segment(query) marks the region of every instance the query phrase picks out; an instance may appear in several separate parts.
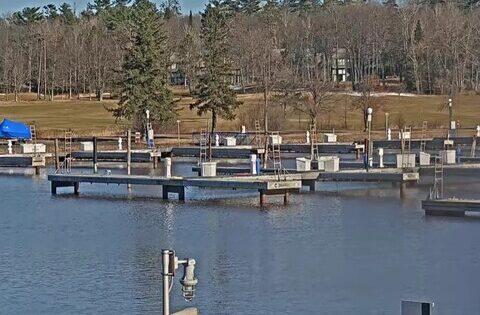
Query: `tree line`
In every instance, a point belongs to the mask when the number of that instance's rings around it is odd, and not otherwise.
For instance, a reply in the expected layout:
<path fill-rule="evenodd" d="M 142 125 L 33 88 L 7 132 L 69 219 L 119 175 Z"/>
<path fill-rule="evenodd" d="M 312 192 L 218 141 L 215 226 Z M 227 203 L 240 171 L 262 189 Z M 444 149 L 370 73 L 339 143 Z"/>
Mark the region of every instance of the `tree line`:
<path fill-rule="evenodd" d="M 377 3 L 354 0 L 335 1 L 299 0 L 211 0 L 201 14 L 183 14 L 177 0 L 165 0 L 158 8 L 148 0 L 93 0 L 83 12 L 75 12 L 71 5 L 65 3 L 59 6 L 29 7 L 0 19 L 0 92 L 14 95 L 16 101 L 20 92 L 36 93 L 38 99 L 52 100 L 57 96 L 72 99 L 84 97 L 101 100 L 106 94 L 121 100 L 113 112 L 119 118 L 125 117 L 141 124 L 141 111 L 147 108 L 155 111 L 154 120 L 166 123 L 175 120 L 175 103 L 168 88 L 173 64 L 195 99 L 192 108 L 203 114 L 209 112 L 212 116 L 232 119 L 238 103 L 233 92 L 251 89 L 264 92 L 265 103 L 274 102 L 304 113 L 314 122 L 330 101 L 332 91 L 346 89 L 358 91 L 363 97 L 361 108 L 368 106 L 369 93 L 376 89 L 414 92 L 420 94 L 456 94 L 470 91 L 478 93 L 480 88 L 480 9 L 476 0 L 453 1 L 421 0 L 398 4 L 393 0 Z"/>

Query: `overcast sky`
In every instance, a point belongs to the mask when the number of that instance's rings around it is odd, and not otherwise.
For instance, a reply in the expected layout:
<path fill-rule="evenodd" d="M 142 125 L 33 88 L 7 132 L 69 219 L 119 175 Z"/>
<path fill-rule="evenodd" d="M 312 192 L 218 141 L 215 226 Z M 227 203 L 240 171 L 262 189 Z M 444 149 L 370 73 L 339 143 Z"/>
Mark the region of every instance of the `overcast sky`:
<path fill-rule="evenodd" d="M 29 6 L 36 6 L 41 7 L 47 4 L 53 3 L 54 4 L 60 4 L 66 2 L 72 5 L 72 8 L 75 4 L 77 11 L 81 11 L 85 9 L 88 2 L 93 2 L 93 0 L 0 0 L 0 13 L 4 14 L 5 13 L 14 12 L 20 10 L 24 7 Z M 183 13 L 186 14 L 191 10 L 195 13 L 204 9 L 205 4 L 208 0 L 180 0 L 180 5 L 181 3 Z M 159 3 L 163 2 L 160 0 L 154 0 L 154 2 Z"/>

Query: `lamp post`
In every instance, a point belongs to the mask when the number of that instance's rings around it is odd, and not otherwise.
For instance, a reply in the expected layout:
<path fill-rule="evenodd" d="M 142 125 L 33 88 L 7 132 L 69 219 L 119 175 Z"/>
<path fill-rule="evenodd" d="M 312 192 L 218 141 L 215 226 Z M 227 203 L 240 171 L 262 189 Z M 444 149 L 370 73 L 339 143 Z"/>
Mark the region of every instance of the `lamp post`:
<path fill-rule="evenodd" d="M 388 140 L 388 129 L 389 119 L 388 121 L 389 117 L 389 113 L 387 111 L 385 114 L 385 135 Z"/>
<path fill-rule="evenodd" d="M 180 261 L 173 250 L 164 249 L 162 252 L 162 262 L 163 270 L 162 274 L 163 280 L 163 315 L 170 315 L 170 291 L 173 285 L 172 281 L 176 270 L 181 266 L 185 267 L 183 276 L 180 280 L 182 287 L 182 295 L 186 301 L 190 301 L 194 298 L 196 286 L 199 282 L 195 276 L 195 269 L 196 261 L 190 257 Z"/>
<path fill-rule="evenodd" d="M 147 139 L 147 144 L 149 143 L 148 132 L 149 125 L 150 113 L 149 109 L 146 109 L 145 111 L 146 117 L 146 121 L 145 136 L 146 141 Z"/>
<path fill-rule="evenodd" d="M 368 171 L 368 167 L 372 167 L 373 165 L 372 150 L 371 137 L 372 119 L 372 115 L 373 109 L 369 107 L 367 110 L 368 136 L 368 142 L 367 157 L 368 165 L 367 169 Z"/>

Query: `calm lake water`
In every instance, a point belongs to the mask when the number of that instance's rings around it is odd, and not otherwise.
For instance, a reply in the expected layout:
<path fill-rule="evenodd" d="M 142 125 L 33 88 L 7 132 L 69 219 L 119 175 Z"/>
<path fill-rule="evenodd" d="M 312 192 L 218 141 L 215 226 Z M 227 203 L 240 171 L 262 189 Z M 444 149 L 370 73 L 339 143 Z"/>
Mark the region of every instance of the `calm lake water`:
<path fill-rule="evenodd" d="M 388 184 L 350 185 L 319 185 L 326 191 L 292 196 L 291 204 L 283 207 L 282 198 L 270 198 L 268 207 L 258 208 L 258 194 L 253 192 L 187 189 L 187 202 L 162 201 L 160 188 L 136 186 L 129 196 L 124 186 L 82 185 L 80 197 L 71 196 L 71 188 L 53 197 L 45 177 L 1 177 L 0 184 L 0 314 L 160 314 L 162 306 L 161 295 L 161 249 L 174 248 L 180 257 L 196 258 L 199 283 L 196 297 L 190 305 L 183 301 L 177 277 L 172 292 L 173 309 L 196 305 L 203 314 L 400 314 L 401 299 L 434 301 L 438 314 L 480 314 L 480 217 L 455 218 L 425 217 L 419 202 L 426 196 L 429 186 L 425 184 L 409 188 L 401 199 L 398 188 Z M 465 197 L 478 197 L 480 180 L 474 178 L 452 179 L 447 183 L 447 194 Z M 191 165 L 177 164 L 174 172 L 187 173 Z"/>

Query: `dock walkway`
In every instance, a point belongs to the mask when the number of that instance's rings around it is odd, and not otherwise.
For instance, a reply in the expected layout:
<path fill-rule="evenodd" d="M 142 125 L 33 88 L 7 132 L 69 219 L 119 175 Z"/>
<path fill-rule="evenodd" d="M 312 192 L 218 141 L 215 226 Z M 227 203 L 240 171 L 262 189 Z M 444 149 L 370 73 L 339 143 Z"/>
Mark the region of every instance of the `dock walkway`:
<path fill-rule="evenodd" d="M 298 192 L 301 187 L 301 177 L 297 175 L 289 175 L 279 178 L 276 176 L 247 176 L 225 177 L 173 177 L 169 178 L 165 177 L 140 176 L 136 175 L 109 175 L 87 174 L 56 174 L 54 175 L 49 175 L 48 179 L 51 183 L 51 190 L 52 194 L 57 194 L 57 188 L 64 187 L 73 187 L 76 194 L 79 194 L 79 187 L 80 183 L 94 183 L 126 185 L 145 185 L 162 186 L 163 195 L 163 199 L 168 199 L 168 193 L 177 193 L 179 200 L 185 200 L 185 187 L 191 187 L 258 190 L 260 194 L 260 203 L 264 205 L 267 195 L 284 195 L 284 200 L 287 204 L 289 194 L 293 192 Z"/>
<path fill-rule="evenodd" d="M 459 199 L 451 198 L 449 199 L 429 199 L 422 201 L 422 207 L 424 210 L 426 215 L 434 215 L 457 216 L 464 216 L 466 211 L 476 212 L 480 212 L 480 200 L 475 200 Z"/>

